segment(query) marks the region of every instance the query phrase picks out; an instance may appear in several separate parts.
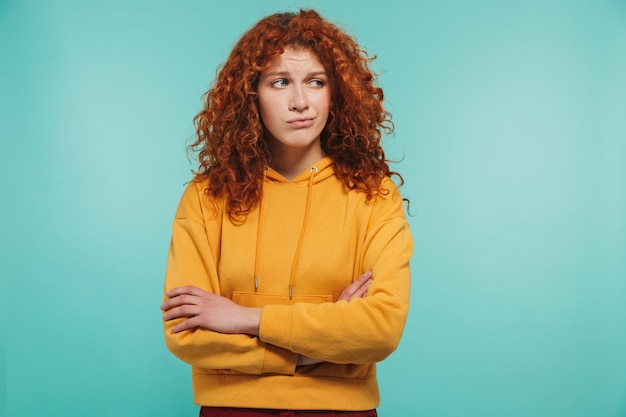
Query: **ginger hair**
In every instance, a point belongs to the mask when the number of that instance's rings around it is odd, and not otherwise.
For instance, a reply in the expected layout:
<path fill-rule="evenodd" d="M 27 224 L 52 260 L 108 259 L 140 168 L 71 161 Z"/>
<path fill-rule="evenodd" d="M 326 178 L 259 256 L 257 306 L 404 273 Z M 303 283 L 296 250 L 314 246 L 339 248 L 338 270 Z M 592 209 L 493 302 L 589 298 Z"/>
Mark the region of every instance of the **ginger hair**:
<path fill-rule="evenodd" d="M 211 198 L 226 198 L 226 209 L 231 219 L 243 217 L 260 202 L 265 169 L 271 165 L 271 156 L 265 130 L 260 115 L 257 97 L 257 84 L 261 74 L 288 47 L 308 50 L 314 54 L 327 71 L 331 92 L 331 106 L 328 120 L 320 139 L 323 152 L 333 160 L 335 173 L 348 189 L 356 189 L 367 194 L 368 201 L 378 193 L 385 194 L 390 192 L 382 188 L 382 180 L 388 176 L 396 176 L 403 181 L 399 174 L 390 170 L 381 143 L 382 133 L 390 134 L 394 131 L 390 113 L 383 108 L 383 90 L 375 84 L 375 76 L 368 66 L 375 58 L 368 55 L 353 38 L 312 10 L 300 10 L 300 13 L 280 13 L 263 18 L 242 36 L 219 71 L 213 87 L 203 95 L 203 109 L 195 116 L 196 140 L 188 148 L 197 155 L 199 166 L 192 181 L 208 181 L 206 192 Z"/>

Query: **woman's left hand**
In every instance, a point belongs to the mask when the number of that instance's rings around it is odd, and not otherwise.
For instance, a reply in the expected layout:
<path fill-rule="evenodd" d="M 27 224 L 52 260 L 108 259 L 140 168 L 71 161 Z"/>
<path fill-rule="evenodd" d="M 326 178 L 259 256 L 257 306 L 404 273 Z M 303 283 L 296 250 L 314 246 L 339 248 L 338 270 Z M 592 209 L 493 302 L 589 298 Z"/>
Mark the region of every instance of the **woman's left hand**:
<path fill-rule="evenodd" d="M 371 271 L 366 271 L 351 284 L 343 290 L 338 299 L 338 301 L 344 300 L 349 302 L 351 300 L 357 298 L 365 298 L 367 295 L 367 291 L 369 287 L 372 282 L 372 275 Z"/>
<path fill-rule="evenodd" d="M 222 333 L 233 334 L 247 334 L 258 335 L 261 312 L 261 308 L 252 308 L 241 306 L 222 296 L 191 286 L 185 286 L 172 289 L 165 294 L 170 298 L 162 304 L 160 308 L 164 311 L 163 320 L 167 321 L 182 318 L 187 318 L 171 329 L 175 333 L 196 328 L 203 328 Z"/>

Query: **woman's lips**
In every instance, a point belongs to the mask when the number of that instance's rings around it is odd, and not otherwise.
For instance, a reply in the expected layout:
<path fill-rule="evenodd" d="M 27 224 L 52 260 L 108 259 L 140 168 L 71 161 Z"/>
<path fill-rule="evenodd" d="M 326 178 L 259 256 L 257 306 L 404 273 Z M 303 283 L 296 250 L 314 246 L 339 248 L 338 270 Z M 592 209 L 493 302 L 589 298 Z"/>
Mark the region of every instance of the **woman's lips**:
<path fill-rule="evenodd" d="M 314 118 L 297 118 L 299 119 L 294 119 L 290 120 L 287 122 L 291 127 L 298 128 L 302 128 L 311 126 L 314 122 Z"/>

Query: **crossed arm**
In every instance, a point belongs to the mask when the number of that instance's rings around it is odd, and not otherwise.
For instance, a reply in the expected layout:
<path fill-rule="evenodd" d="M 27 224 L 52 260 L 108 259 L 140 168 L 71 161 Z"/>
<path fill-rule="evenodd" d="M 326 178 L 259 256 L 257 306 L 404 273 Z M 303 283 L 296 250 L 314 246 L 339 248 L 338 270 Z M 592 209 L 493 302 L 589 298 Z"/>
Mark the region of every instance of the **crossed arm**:
<path fill-rule="evenodd" d="M 175 333 L 196 328 L 203 328 L 225 334 L 248 334 L 258 336 L 262 308 L 252 308 L 239 305 L 227 298 L 210 292 L 205 291 L 193 286 L 181 286 L 168 291 L 166 295 L 169 299 L 162 304 L 160 308 L 164 311 L 163 320 L 168 321 L 180 318 L 186 319 L 171 329 Z M 371 272 L 367 271 L 345 289 L 339 296 L 338 301 L 342 300 L 349 301 L 355 298 L 361 298 L 366 296 L 368 287 L 372 281 Z"/>
<path fill-rule="evenodd" d="M 258 336 L 262 308 L 255 308 L 239 305 L 227 298 L 213 293 L 202 290 L 194 286 L 183 286 L 172 289 L 165 294 L 169 298 L 160 306 L 163 311 L 163 321 L 185 318 L 182 322 L 172 328 L 172 332 L 177 333 L 186 330 L 201 328 L 227 334 L 248 334 Z M 367 271 L 351 284 L 343 290 L 337 301 L 349 301 L 355 298 L 362 298 L 367 295 L 367 291 L 372 281 L 371 272 Z M 320 361 L 300 355 L 298 359 L 298 365 L 311 365 Z"/>

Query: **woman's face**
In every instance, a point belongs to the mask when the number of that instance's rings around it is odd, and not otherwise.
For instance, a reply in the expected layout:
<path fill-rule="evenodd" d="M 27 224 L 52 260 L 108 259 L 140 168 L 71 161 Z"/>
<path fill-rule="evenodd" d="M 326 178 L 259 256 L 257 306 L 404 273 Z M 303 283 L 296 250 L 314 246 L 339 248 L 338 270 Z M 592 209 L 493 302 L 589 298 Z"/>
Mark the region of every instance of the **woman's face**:
<path fill-rule="evenodd" d="M 310 50 L 286 48 L 283 54 L 277 57 L 269 68 L 261 74 L 257 90 L 261 118 L 269 134 L 270 149 L 275 157 L 286 154 L 297 155 L 315 162 L 323 156 L 319 137 L 328 119 L 331 97 L 328 76 L 324 67 Z"/>

